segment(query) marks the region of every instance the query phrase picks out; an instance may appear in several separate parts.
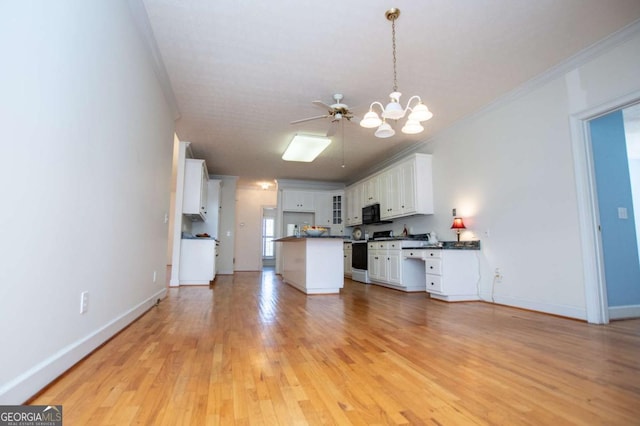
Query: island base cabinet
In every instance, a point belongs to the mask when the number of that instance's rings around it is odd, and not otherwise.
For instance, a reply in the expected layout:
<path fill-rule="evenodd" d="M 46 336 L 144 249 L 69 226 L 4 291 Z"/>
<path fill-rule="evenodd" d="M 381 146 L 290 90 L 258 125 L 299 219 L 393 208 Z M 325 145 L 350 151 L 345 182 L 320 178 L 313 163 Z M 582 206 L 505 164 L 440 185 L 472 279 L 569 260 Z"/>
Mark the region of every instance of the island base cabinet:
<path fill-rule="evenodd" d="M 426 290 L 432 298 L 450 302 L 479 300 L 478 285 L 480 277 L 479 272 L 479 262 L 476 250 L 426 250 L 424 260 L 425 264 Z"/>
<path fill-rule="evenodd" d="M 341 239 L 333 238 L 285 238 L 278 240 L 283 243 L 281 251 L 283 262 L 282 277 L 284 282 L 307 294 L 325 294 L 338 293 L 344 285 L 344 272 L 343 243 Z"/>

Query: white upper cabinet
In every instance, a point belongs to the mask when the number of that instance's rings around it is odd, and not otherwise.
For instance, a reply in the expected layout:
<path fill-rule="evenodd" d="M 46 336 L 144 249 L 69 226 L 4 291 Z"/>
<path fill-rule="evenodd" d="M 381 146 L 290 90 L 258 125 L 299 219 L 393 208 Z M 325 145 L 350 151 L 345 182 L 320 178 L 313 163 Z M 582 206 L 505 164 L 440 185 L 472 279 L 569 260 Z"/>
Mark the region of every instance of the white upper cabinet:
<path fill-rule="evenodd" d="M 315 193 L 310 191 L 288 190 L 284 190 L 282 193 L 282 203 L 283 211 L 315 212 Z"/>
<path fill-rule="evenodd" d="M 379 179 L 377 175 L 370 178 L 363 182 L 363 206 L 374 204 L 380 202 L 380 196 Z"/>
<path fill-rule="evenodd" d="M 406 161 L 402 162 L 399 166 L 401 179 L 401 199 L 400 203 L 402 215 L 423 214 L 434 214 L 432 167 L 432 156 L 427 154 L 415 154 Z"/>
<path fill-rule="evenodd" d="M 316 192 L 315 195 L 314 203 L 316 207 L 315 214 L 315 225 L 320 226 L 330 227 L 332 224 L 332 197 L 330 193 L 326 192 Z"/>
<path fill-rule="evenodd" d="M 433 214 L 432 156 L 428 154 L 413 154 L 404 160 L 361 182 L 347 188 L 347 225 L 360 224 L 362 219 L 358 222 L 355 218 L 361 216 L 361 207 L 379 202 L 381 219 L 386 220 L 417 214 Z M 358 204 L 358 187 L 360 190 Z M 359 205 L 356 210 L 355 205 Z"/>
<path fill-rule="evenodd" d="M 348 187 L 345 193 L 347 213 L 347 218 L 346 223 L 348 226 L 361 225 L 362 223 L 363 191 L 363 184 L 356 184 Z"/>
<path fill-rule="evenodd" d="M 344 230 L 344 220 L 343 207 L 344 191 L 323 191 L 315 193 L 315 225 L 323 226 L 331 229 L 330 235 L 342 235 Z"/>
<path fill-rule="evenodd" d="M 208 173 L 205 161 L 200 159 L 185 159 L 185 165 L 182 212 L 189 217 L 193 221 L 201 220 L 206 221 L 207 217 L 207 211 Z"/>

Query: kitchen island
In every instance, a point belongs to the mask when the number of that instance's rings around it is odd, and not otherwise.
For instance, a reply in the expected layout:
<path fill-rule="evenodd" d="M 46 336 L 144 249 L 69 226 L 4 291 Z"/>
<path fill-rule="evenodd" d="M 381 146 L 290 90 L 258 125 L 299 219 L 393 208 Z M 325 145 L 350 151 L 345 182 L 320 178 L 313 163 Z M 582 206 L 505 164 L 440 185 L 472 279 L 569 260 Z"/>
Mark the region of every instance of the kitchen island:
<path fill-rule="evenodd" d="M 274 241 L 282 243 L 282 277 L 284 282 L 307 294 L 327 294 L 338 293 L 344 285 L 343 242 L 343 237 L 328 237 L 283 237 Z"/>

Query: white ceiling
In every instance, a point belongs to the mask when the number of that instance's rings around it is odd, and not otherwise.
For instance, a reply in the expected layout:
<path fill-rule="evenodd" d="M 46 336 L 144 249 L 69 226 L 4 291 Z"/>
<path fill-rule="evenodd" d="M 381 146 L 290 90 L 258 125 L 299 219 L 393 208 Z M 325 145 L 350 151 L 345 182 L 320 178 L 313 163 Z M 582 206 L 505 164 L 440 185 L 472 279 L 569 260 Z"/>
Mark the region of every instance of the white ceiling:
<path fill-rule="evenodd" d="M 166 68 L 180 114 L 176 127 L 179 138 L 191 142 L 195 156 L 205 159 L 211 174 L 240 176 L 244 181 L 274 179 L 306 179 L 347 182 L 357 177 L 370 167 L 428 138 L 601 39 L 640 18 L 640 0 L 463 0 L 385 1 L 381 0 L 319 1 L 280 0 L 267 2 L 240 0 L 143 0 L 160 54 Z M 386 101 L 393 84 L 391 25 L 383 13 L 392 6 L 402 10 L 396 25 L 398 84 L 405 103 L 411 95 L 419 95 L 435 115 L 422 134 L 409 137 L 399 132 L 390 139 L 375 139 L 373 131 L 348 122 L 344 126 L 344 147 L 340 130 L 327 150 L 312 163 L 285 163 L 280 157 L 295 133 L 325 134 L 331 122 L 323 119 L 290 126 L 289 121 L 325 114 L 324 110 L 310 103 L 317 99 L 331 105 L 333 93 L 344 93 L 343 101 L 362 118 L 372 100 Z"/>

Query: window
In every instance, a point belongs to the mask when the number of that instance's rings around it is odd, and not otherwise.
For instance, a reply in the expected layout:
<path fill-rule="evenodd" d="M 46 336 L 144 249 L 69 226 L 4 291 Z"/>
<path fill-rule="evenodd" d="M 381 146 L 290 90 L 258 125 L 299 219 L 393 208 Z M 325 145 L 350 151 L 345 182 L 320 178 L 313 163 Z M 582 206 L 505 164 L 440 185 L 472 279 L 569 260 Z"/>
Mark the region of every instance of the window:
<path fill-rule="evenodd" d="M 272 217 L 263 217 L 262 245 L 262 258 L 274 258 L 274 243 L 273 241 L 274 237 L 275 219 Z"/>

